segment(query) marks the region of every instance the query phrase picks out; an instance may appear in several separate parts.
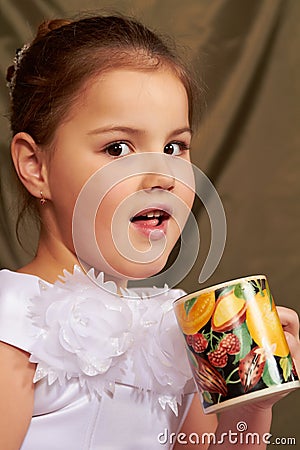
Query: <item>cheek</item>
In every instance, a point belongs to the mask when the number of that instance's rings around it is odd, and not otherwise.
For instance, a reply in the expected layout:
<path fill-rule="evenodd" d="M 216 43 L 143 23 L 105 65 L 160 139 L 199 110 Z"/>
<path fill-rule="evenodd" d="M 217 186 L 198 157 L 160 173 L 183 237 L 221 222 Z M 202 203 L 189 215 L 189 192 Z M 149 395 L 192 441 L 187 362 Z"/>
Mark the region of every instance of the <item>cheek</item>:
<path fill-rule="evenodd" d="M 124 226 L 125 223 L 128 223 L 129 217 L 128 207 L 128 203 L 127 199 L 130 197 L 130 193 L 126 187 L 121 183 L 109 190 L 101 199 L 99 197 L 98 208 L 96 214 L 96 222 L 106 229 L 111 228 L 112 225 L 116 226 L 117 225 Z"/>
<path fill-rule="evenodd" d="M 83 244 L 73 241 L 72 231 L 73 227 L 80 231 L 76 235 L 80 232 L 83 241 L 87 243 L 90 239 L 89 229 L 94 229 L 94 222 L 97 210 L 92 211 L 94 197 L 90 191 L 85 196 L 83 202 L 84 204 L 80 206 L 80 212 L 74 219 L 73 215 L 75 206 L 80 199 L 79 195 L 91 176 L 91 171 L 85 170 L 79 170 L 78 167 L 70 162 L 67 166 L 62 164 L 58 157 L 57 160 L 51 161 L 50 171 L 48 177 L 49 192 L 51 200 L 51 226 L 64 244 L 72 251 L 76 253 L 81 254 Z"/>
<path fill-rule="evenodd" d="M 86 200 L 81 213 L 76 217 L 76 231 L 74 227 L 75 244 L 76 252 L 81 262 L 85 264 L 89 267 L 94 267 L 100 271 L 107 273 L 112 273 L 116 268 L 114 261 L 117 256 L 112 234 L 112 220 L 115 208 L 109 200 L 109 195 L 108 198 L 104 198 L 102 202 L 98 205 L 98 199 L 94 198 L 93 207 L 89 209 L 88 200 Z"/>
<path fill-rule="evenodd" d="M 128 232 L 130 223 L 129 216 L 128 207 L 126 207 L 126 199 L 128 198 L 129 194 L 126 188 L 118 185 L 106 194 L 99 205 L 95 216 L 94 223 L 96 238 L 101 251 L 108 253 L 109 251 L 113 252 L 115 247 L 117 247 L 118 239 L 124 237 Z"/>
<path fill-rule="evenodd" d="M 195 197 L 195 193 L 194 192 L 191 188 L 186 186 L 187 185 L 180 184 L 175 194 L 179 197 L 180 201 L 180 206 L 179 211 L 180 211 L 179 215 L 182 219 L 181 223 L 185 224 L 192 208 Z"/>
<path fill-rule="evenodd" d="M 195 198 L 195 192 L 190 188 L 186 186 L 181 185 L 182 197 L 183 200 L 186 204 L 189 209 L 191 209 Z"/>
<path fill-rule="evenodd" d="M 86 174 L 71 163 L 67 164 L 58 160 L 52 161 L 49 169 L 48 180 L 50 194 L 54 207 L 61 210 L 62 214 L 65 211 L 69 210 L 74 206 L 82 187 L 88 178 L 88 174 Z"/>

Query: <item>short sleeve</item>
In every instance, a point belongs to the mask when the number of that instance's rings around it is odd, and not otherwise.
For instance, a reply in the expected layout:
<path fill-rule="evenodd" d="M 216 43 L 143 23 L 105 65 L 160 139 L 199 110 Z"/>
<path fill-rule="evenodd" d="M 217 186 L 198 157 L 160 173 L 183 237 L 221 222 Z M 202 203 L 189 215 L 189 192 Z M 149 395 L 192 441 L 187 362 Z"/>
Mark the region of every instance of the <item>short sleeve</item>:
<path fill-rule="evenodd" d="M 39 294 L 39 278 L 35 276 L 13 272 L 8 270 L 0 270 L 0 341 L 21 349 L 28 352 L 34 341 L 37 330 L 34 326 L 30 317 L 28 308 L 30 304 L 30 299 Z"/>

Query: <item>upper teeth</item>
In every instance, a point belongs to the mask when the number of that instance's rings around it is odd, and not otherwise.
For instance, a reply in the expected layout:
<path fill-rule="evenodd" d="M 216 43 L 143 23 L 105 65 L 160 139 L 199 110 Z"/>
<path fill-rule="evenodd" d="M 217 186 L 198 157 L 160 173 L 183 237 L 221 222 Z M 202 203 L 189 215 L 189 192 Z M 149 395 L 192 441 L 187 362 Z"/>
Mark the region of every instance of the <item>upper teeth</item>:
<path fill-rule="evenodd" d="M 158 211 L 155 211 L 151 212 L 143 213 L 142 215 L 147 217 L 150 218 L 159 218 L 162 214 L 162 212 Z"/>

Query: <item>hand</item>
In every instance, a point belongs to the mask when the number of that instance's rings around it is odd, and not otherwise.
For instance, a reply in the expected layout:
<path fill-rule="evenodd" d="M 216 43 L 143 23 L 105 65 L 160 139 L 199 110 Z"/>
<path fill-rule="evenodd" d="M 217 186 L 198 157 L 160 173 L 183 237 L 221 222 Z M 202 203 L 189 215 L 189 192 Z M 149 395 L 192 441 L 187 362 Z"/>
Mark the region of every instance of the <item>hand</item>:
<path fill-rule="evenodd" d="M 279 306 L 277 310 L 290 350 L 299 378 L 300 376 L 300 351 L 299 328 L 299 318 L 297 313 L 293 310 L 285 307 Z"/>
<path fill-rule="evenodd" d="M 299 328 L 299 318 L 297 313 L 293 310 L 279 305 L 276 309 L 277 309 L 278 314 L 284 331 L 295 367 L 300 379 L 300 351 Z M 276 395 L 272 395 L 271 397 L 254 402 L 246 405 L 247 412 L 253 411 L 269 409 L 278 401 L 290 393 L 288 392 L 283 392 Z"/>

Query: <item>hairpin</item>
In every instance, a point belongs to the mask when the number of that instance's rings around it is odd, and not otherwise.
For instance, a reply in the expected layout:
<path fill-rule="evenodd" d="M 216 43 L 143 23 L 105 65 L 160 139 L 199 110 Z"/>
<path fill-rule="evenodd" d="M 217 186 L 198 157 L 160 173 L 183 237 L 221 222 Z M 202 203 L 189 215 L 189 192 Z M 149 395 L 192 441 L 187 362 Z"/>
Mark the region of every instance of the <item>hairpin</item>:
<path fill-rule="evenodd" d="M 14 70 L 13 74 L 11 78 L 7 83 L 10 93 L 10 95 L 12 95 L 16 82 L 16 76 L 17 72 L 20 67 L 21 62 L 24 56 L 24 55 L 29 48 L 31 44 L 24 44 L 22 48 L 17 49 L 16 52 L 15 56 L 13 60 Z"/>

